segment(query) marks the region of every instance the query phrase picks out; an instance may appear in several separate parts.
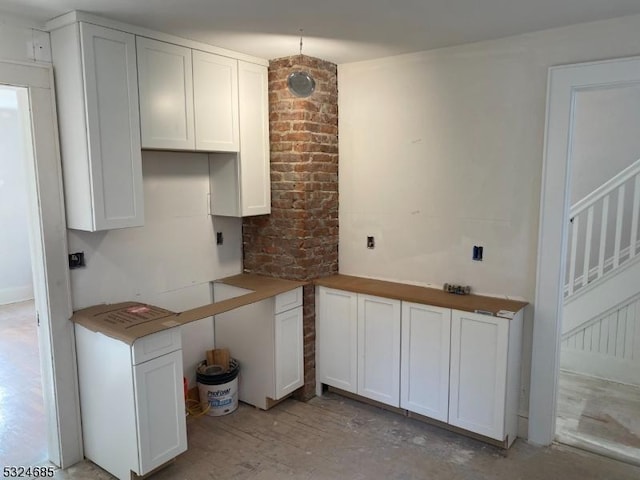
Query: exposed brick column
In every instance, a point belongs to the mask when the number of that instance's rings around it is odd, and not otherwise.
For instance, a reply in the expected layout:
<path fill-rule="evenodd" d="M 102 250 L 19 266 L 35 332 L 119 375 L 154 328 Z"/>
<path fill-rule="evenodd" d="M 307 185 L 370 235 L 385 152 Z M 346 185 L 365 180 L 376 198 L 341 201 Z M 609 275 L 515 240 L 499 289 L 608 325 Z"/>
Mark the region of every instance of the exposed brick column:
<path fill-rule="evenodd" d="M 244 271 L 293 280 L 309 280 L 338 273 L 338 138 L 337 69 L 335 64 L 310 57 L 298 55 L 271 61 L 269 68 L 269 99 L 270 117 L 272 210 L 269 216 L 248 217 L 243 220 Z M 304 335 L 305 385 L 298 397 L 304 399 L 312 398 L 315 390 L 315 300 L 314 287 L 310 285 L 304 288 Z M 296 98 L 287 89 L 287 75 L 296 70 L 304 70 L 310 73 L 316 81 L 316 90 L 309 98 Z"/>

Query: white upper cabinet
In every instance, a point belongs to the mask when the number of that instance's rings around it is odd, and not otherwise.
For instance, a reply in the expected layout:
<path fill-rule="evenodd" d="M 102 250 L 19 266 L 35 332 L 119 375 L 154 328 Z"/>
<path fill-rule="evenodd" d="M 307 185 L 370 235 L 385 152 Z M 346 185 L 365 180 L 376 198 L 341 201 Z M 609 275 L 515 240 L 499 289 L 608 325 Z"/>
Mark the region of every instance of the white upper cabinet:
<path fill-rule="evenodd" d="M 267 62 L 258 58 L 112 21 L 107 21 L 83 12 L 70 12 L 48 22 L 54 68 L 68 228 L 95 231 L 143 225 L 142 149 L 211 152 L 211 214 L 238 217 L 269 214 L 271 210 Z"/>
<path fill-rule="evenodd" d="M 142 148 L 218 152 L 238 152 L 239 146 L 238 60 L 142 37 L 137 37 L 137 44 L 140 91 Z"/>
<path fill-rule="evenodd" d="M 269 214 L 271 210 L 269 126 L 268 83 L 268 76 L 267 67 L 242 61 L 239 61 L 239 103 L 240 125 L 240 154 L 241 212 L 242 216 Z"/>
<path fill-rule="evenodd" d="M 142 143 L 143 148 L 179 150 L 195 150 L 195 145 L 191 49 L 142 37 L 136 37 L 138 60 L 138 70 L 140 101 L 140 119 Z"/>
<path fill-rule="evenodd" d="M 240 154 L 216 153 L 210 155 L 211 215 L 238 217 L 269 214 L 271 210 L 269 127 L 268 108 L 268 76 L 267 67 L 238 60 L 240 147 Z"/>
<path fill-rule="evenodd" d="M 57 102 L 63 170 L 67 223 L 68 228 L 91 231 L 137 226 L 143 225 L 143 196 L 135 42 L 134 35 L 86 23 L 72 23 L 51 31 L 51 43 L 57 91 Z"/>
<path fill-rule="evenodd" d="M 237 152 L 239 148 L 238 99 L 238 60 L 196 50 L 192 51 L 193 68 L 193 88 L 195 120 L 195 149 L 202 151 L 222 151 Z"/>

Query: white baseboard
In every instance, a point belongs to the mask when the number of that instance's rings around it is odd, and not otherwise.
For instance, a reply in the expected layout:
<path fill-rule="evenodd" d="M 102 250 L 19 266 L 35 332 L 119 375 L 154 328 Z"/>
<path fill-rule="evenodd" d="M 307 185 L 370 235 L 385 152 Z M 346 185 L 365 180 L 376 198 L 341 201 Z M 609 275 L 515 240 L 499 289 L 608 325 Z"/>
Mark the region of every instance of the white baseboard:
<path fill-rule="evenodd" d="M 0 289 L 0 305 L 2 305 L 24 301 L 29 300 L 34 298 L 33 285 L 25 285 L 27 286 L 14 287 L 10 288 Z"/>
<path fill-rule="evenodd" d="M 640 386 L 640 361 L 636 360 L 628 360 L 602 355 L 595 353 L 563 348 L 561 356 L 560 368 L 565 371 L 634 386 Z"/>

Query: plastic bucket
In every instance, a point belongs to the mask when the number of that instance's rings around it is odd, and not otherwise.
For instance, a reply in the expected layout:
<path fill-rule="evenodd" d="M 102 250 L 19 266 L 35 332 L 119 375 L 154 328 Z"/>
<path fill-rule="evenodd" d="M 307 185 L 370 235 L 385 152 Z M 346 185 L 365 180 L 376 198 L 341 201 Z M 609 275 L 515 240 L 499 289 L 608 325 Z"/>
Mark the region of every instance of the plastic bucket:
<path fill-rule="evenodd" d="M 212 416 L 220 416 L 228 414 L 236 410 L 238 406 L 238 398 L 237 379 L 239 371 L 239 364 L 235 359 L 231 359 L 229 371 L 222 373 L 202 373 L 200 368 L 197 369 L 196 376 L 201 406 L 204 411 L 208 408 L 207 415 Z"/>

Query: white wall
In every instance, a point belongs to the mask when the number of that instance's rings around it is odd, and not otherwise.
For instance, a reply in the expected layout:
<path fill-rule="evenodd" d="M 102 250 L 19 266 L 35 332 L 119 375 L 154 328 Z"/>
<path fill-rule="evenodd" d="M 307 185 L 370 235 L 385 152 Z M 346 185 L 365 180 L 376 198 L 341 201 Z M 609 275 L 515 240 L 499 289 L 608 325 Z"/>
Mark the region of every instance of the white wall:
<path fill-rule="evenodd" d="M 549 66 L 640 54 L 640 15 L 468 45 L 339 66 L 340 190 L 340 273 L 440 286 L 444 282 L 468 284 L 477 292 L 534 299 L 539 208 L 545 120 L 547 74 Z M 527 412 L 532 334 L 532 308 L 525 315 L 522 411 Z M 484 262 L 472 262 L 472 245 L 484 245 Z M 366 235 L 376 236 L 376 249 L 366 249 Z"/>
<path fill-rule="evenodd" d="M 112 303 L 131 300 L 150 303 L 174 311 L 182 311 L 212 302 L 210 281 L 239 273 L 242 269 L 241 219 L 208 216 L 209 166 L 207 154 L 143 151 L 143 168 L 145 223 L 143 227 L 92 233 L 68 230 L 70 252 L 84 251 L 87 267 L 71 271 L 73 310 L 101 303 Z M 213 324 L 210 318 L 182 326 L 185 376 L 195 378 L 194 365 L 204 358 L 205 350 L 213 348 Z M 215 231 L 223 231 L 224 245 L 216 246 Z"/>
<path fill-rule="evenodd" d="M 640 84 L 621 88 L 583 90 L 575 93 L 575 121 L 572 142 L 571 204 L 575 203 L 640 158 L 640 136 L 637 131 L 640 118 Z"/>
<path fill-rule="evenodd" d="M 23 146 L 16 143 L 16 132 L 6 123 L 12 121 L 10 112 L 2 109 L 0 121 L 0 147 L 2 151 L 0 155 L 0 191 L 0 223 L 3 227 L 0 233 L 0 304 L 33 298 L 33 292 L 26 217 L 26 187 L 19 188 L 20 182 L 25 183 L 24 172 L 20 167 L 20 162 L 26 161 L 21 150 Z M 51 62 L 49 33 L 42 31 L 42 26 L 29 20 L 0 12 L 0 59 L 22 62 Z"/>
<path fill-rule="evenodd" d="M 0 11 L 0 58 L 7 60 L 11 60 L 23 62 L 30 62 L 35 61 L 51 63 L 51 52 L 48 32 L 43 32 L 44 26 L 27 19 L 17 16 L 4 13 Z"/>
<path fill-rule="evenodd" d="M 26 172 L 27 153 L 23 141 L 24 135 L 18 115 L 18 104 L 15 90 L 0 86 L 0 251 L 0 305 L 21 301 L 33 298 L 33 286 L 29 240 L 27 183 Z"/>

